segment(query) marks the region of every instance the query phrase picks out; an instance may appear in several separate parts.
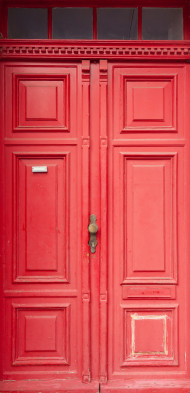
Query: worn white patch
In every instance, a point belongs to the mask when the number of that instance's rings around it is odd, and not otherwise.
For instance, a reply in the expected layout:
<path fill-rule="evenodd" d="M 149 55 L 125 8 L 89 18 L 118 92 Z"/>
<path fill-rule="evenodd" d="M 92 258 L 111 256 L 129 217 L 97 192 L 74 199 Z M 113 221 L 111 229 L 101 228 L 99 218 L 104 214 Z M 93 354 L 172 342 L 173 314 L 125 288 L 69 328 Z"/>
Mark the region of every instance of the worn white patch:
<path fill-rule="evenodd" d="M 141 355 L 168 355 L 167 335 L 167 320 L 168 316 L 166 315 L 144 315 L 139 315 L 136 313 L 131 315 L 131 322 L 132 342 L 132 346 L 131 344 L 132 354 L 134 356 Z M 162 352 L 159 351 L 155 352 L 148 351 L 146 352 L 136 352 L 135 349 L 135 321 L 138 320 L 163 320 L 164 325 L 163 334 L 164 351 Z"/>

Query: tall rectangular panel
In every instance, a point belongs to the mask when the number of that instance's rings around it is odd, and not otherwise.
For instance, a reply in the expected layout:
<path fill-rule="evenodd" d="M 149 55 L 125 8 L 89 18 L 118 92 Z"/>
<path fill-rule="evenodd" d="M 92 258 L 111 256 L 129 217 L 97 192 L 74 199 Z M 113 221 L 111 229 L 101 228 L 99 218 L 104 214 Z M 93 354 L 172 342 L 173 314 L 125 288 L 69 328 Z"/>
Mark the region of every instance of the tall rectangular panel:
<path fill-rule="evenodd" d="M 69 165 L 69 154 L 13 154 L 14 170 L 14 224 L 16 241 L 13 251 L 13 260 L 15 260 L 15 281 L 19 282 L 52 281 L 68 282 L 68 220 L 69 216 L 68 201 L 68 195 L 69 181 L 68 177 Z M 39 172 L 43 166 L 47 166 L 47 172 Z M 38 172 L 34 172 L 37 167 Z"/>
<path fill-rule="evenodd" d="M 137 154 L 128 154 L 123 156 L 124 164 L 123 168 L 124 172 L 123 182 L 124 186 L 124 247 L 125 251 L 124 274 L 125 282 L 133 282 L 155 280 L 165 280 L 174 282 L 176 279 L 176 246 L 177 242 L 176 235 L 176 171 L 177 155 L 175 154 L 151 153 L 151 154 L 145 152 Z"/>

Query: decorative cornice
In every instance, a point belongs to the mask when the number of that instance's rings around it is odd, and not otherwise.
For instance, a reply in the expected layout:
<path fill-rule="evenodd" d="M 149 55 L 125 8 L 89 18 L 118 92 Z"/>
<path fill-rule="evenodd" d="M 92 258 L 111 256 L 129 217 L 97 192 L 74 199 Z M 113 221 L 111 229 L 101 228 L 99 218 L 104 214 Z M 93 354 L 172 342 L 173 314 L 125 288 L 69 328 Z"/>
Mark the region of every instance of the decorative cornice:
<path fill-rule="evenodd" d="M 190 59 L 190 41 L 167 41 L 163 42 L 141 41 L 127 41 L 123 42 L 119 41 L 73 41 L 69 41 L 43 40 L 35 40 L 31 41 L 25 40 L 4 40 L 0 40 L 0 59 L 6 59 L 10 58 L 19 59 L 35 59 L 44 58 L 48 60 L 57 59 L 129 59 L 136 60 L 145 58 L 150 60 L 163 59 L 180 60 Z"/>

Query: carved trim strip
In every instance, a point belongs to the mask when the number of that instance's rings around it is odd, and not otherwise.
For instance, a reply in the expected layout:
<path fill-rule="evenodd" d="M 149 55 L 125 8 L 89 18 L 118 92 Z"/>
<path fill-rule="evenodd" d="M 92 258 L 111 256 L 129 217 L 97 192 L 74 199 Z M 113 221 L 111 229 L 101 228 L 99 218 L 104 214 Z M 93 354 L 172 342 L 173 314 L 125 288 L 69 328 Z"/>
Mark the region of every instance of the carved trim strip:
<path fill-rule="evenodd" d="M 108 260 L 107 251 L 108 250 L 107 243 L 107 174 L 107 166 L 108 154 L 107 149 L 108 145 L 107 134 L 107 116 L 108 82 L 108 64 L 107 60 L 100 60 L 99 65 L 99 83 L 100 107 L 99 111 L 100 119 L 99 123 L 100 131 L 100 168 L 101 190 L 101 205 L 100 203 L 101 211 L 101 237 L 100 250 L 101 254 L 100 275 L 100 309 L 100 380 L 103 384 L 107 382 L 107 366 L 108 362 L 107 357 L 108 350 L 107 345 L 107 329 L 108 321 L 107 298 L 107 258 Z"/>
<path fill-rule="evenodd" d="M 129 58 L 138 59 L 144 57 L 147 59 L 169 58 L 176 59 L 190 59 L 190 42 L 188 41 L 182 44 L 175 41 L 167 41 L 167 42 L 155 45 L 155 42 L 139 42 L 135 41 L 129 43 L 129 41 L 121 44 L 113 41 L 109 46 L 108 43 L 99 41 L 97 46 L 97 42 L 88 41 L 90 42 L 80 42 L 80 46 L 76 42 L 72 42 L 69 46 L 65 41 L 60 42 L 44 40 L 45 41 L 32 42 L 16 40 L 1 40 L 0 49 L 0 58 L 25 58 L 23 57 L 32 58 L 54 58 L 112 58 L 123 58 L 127 59 Z"/>
<path fill-rule="evenodd" d="M 90 93 L 90 62 L 87 60 L 83 60 L 81 65 L 82 89 L 81 105 L 82 117 L 82 136 L 81 140 L 82 148 L 82 219 L 82 309 L 83 343 L 82 372 L 82 381 L 87 384 L 91 379 L 90 348 L 90 288 L 90 268 L 89 261 L 88 230 L 87 230 L 89 222 L 89 149 L 90 145 L 89 126 L 89 115 L 90 107 L 89 109 Z"/>

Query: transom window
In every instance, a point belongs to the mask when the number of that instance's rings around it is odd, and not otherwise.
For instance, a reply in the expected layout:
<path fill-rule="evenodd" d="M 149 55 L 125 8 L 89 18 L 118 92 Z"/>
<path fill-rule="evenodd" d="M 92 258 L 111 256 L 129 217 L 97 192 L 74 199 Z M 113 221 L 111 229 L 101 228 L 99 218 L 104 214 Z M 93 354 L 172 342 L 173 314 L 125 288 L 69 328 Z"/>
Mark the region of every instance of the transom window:
<path fill-rule="evenodd" d="M 39 8 L 30 8 L 8 7 L 8 19 L 7 38 L 20 39 L 71 39 L 90 40 L 94 39 L 103 40 L 183 40 L 184 38 L 183 13 L 183 7 L 170 8 L 166 7 L 102 7 L 98 8 L 82 7 L 61 7 Z"/>

